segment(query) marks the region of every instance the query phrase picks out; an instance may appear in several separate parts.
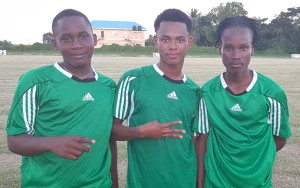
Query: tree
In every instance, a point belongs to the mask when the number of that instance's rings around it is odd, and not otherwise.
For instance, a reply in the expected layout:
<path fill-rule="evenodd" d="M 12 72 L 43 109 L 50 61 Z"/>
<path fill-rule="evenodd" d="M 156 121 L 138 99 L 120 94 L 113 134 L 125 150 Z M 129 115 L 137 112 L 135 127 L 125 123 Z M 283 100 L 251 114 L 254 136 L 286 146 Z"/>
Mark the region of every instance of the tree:
<path fill-rule="evenodd" d="M 228 17 L 235 16 L 245 16 L 249 13 L 244 9 L 244 5 L 242 3 L 238 2 L 229 2 L 225 4 L 225 7 L 222 2 L 218 7 L 213 8 L 208 14 L 209 18 L 210 16 L 212 20 L 214 25 L 216 25 L 220 23 L 220 21 Z"/>
<path fill-rule="evenodd" d="M 209 17 L 203 15 L 196 9 L 191 9 L 190 13 L 189 11 L 189 16 L 191 17 L 193 24 L 193 26 L 192 35 L 194 39 L 194 43 L 198 45 L 199 46 L 211 46 L 212 44 L 213 38 L 213 34 L 214 30 L 210 20 Z"/>
<path fill-rule="evenodd" d="M 197 44 L 198 46 L 197 42 L 199 37 L 199 35 L 201 28 L 199 24 L 198 25 L 198 20 L 200 16 L 201 18 L 201 14 L 197 9 L 193 9 L 193 7 L 190 12 L 188 12 L 189 15 L 192 21 L 192 30 L 191 34 L 193 37 L 193 43 Z"/>
<path fill-rule="evenodd" d="M 208 16 L 201 16 L 196 20 L 197 22 L 197 32 L 198 36 L 197 38 L 197 42 L 196 44 L 200 46 L 213 46 L 214 36 L 215 27 L 213 26 L 211 18 Z"/>
<path fill-rule="evenodd" d="M 145 45 L 146 46 L 154 46 L 153 40 L 153 36 L 150 34 L 148 38 L 147 40 L 146 38 Z"/>
<path fill-rule="evenodd" d="M 244 8 L 243 4 L 238 2 L 232 2 L 228 3 L 224 4 L 226 5 L 221 4 L 217 7 L 213 8 L 207 15 L 202 15 L 197 9 L 193 9 L 189 12 L 189 16 L 190 16 L 193 22 L 193 29 L 192 34 L 194 38 L 194 43 L 195 43 L 199 46 L 213 46 L 215 38 L 214 34 L 215 32 L 216 26 L 219 22 L 225 18 L 232 16 L 238 16 L 247 15 L 248 13 Z"/>
<path fill-rule="evenodd" d="M 190 12 L 188 12 L 188 13 L 192 20 L 193 19 L 197 19 L 200 15 L 201 17 L 201 13 L 197 11 L 199 10 L 195 9 L 192 8 Z"/>
<path fill-rule="evenodd" d="M 295 31 L 294 35 L 295 39 L 294 41 L 295 45 L 295 52 L 299 54 L 300 52 L 300 7 L 297 7 L 293 8 L 288 8 L 288 13 L 287 11 L 286 15 L 289 16 L 292 21 L 292 23 L 294 27 Z"/>
<path fill-rule="evenodd" d="M 273 32 L 270 34 L 270 38 L 269 42 L 272 43 L 272 46 L 278 46 L 283 48 L 284 52 L 289 53 L 300 53 L 300 7 L 296 7 L 298 8 L 288 8 L 288 12 L 282 12 L 274 19 L 273 19 L 269 25 L 269 30 Z"/>
<path fill-rule="evenodd" d="M 50 44 L 52 39 L 53 39 L 53 34 L 50 32 L 46 33 L 44 33 L 43 36 L 43 41 L 42 39 L 43 43 L 44 44 Z"/>
<path fill-rule="evenodd" d="M 10 50 L 13 46 L 13 45 L 10 41 L 4 40 L 5 41 L 0 41 L 0 50 Z"/>

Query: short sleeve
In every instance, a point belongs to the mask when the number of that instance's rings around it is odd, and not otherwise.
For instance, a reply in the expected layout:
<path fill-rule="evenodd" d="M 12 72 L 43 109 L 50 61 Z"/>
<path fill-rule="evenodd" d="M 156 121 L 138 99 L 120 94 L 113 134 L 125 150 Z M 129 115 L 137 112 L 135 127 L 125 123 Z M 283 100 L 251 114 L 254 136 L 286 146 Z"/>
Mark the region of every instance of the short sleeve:
<path fill-rule="evenodd" d="M 274 136 L 278 136 L 283 138 L 287 138 L 291 136 L 291 132 L 290 128 L 289 119 L 288 121 L 289 115 L 288 108 L 286 104 L 288 103 L 284 102 L 279 102 L 278 100 L 268 97 L 269 105 L 270 103 L 269 112 L 268 123 L 272 125 L 273 134 Z"/>
<path fill-rule="evenodd" d="M 122 120 L 126 120 L 128 117 L 130 113 L 130 109 L 133 107 L 134 103 L 133 101 L 134 97 L 134 91 L 132 81 L 137 77 L 131 76 L 122 76 L 117 86 L 117 88 L 114 105 L 114 117 L 115 117 Z"/>
<path fill-rule="evenodd" d="M 197 120 L 198 120 L 197 124 L 194 124 L 194 131 L 201 134 L 207 134 L 209 132 L 209 128 L 208 117 L 207 109 L 204 98 L 201 98 L 199 103 L 199 107 Z"/>
<path fill-rule="evenodd" d="M 33 135 L 34 133 L 34 128 L 37 111 L 38 107 L 37 108 L 37 103 L 36 96 L 37 86 L 35 85 L 24 92 L 20 91 L 21 90 L 17 87 L 14 97 L 12 105 L 8 117 L 6 130 L 8 135 L 16 135 L 24 133 L 27 133 Z M 23 83 L 21 82 L 20 81 L 19 85 Z"/>

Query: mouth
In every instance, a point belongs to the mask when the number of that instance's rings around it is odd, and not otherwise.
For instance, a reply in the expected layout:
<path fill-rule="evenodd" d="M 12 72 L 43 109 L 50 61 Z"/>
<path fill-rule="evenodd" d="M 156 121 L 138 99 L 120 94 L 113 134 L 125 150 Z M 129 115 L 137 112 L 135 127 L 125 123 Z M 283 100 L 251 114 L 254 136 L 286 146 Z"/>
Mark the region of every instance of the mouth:
<path fill-rule="evenodd" d="M 229 66 L 235 68 L 236 68 L 240 67 L 244 64 L 240 63 L 236 62 L 238 63 L 230 63 Z"/>
<path fill-rule="evenodd" d="M 87 55 L 84 53 L 80 53 L 76 54 L 71 54 L 71 56 L 77 59 L 80 59 L 85 57 Z"/>
<path fill-rule="evenodd" d="M 174 58 L 178 57 L 178 54 L 168 54 L 166 55 L 170 58 Z"/>

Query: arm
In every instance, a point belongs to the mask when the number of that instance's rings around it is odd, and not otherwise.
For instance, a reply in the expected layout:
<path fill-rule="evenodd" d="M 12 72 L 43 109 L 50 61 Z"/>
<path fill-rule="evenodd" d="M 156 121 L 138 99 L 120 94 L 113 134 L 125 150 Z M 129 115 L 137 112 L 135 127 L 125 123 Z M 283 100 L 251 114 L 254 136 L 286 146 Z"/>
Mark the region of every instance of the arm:
<path fill-rule="evenodd" d="M 274 136 L 274 140 L 276 145 L 276 150 L 277 152 L 281 150 L 286 144 L 287 140 L 286 138 L 282 138 L 277 136 Z"/>
<path fill-rule="evenodd" d="M 111 140 L 122 140 L 120 141 L 130 140 L 147 137 L 150 138 L 158 139 L 164 137 L 182 138 L 182 134 L 185 134 L 185 130 L 177 129 L 172 129 L 169 127 L 183 123 L 180 121 L 175 121 L 162 124 L 155 121 L 149 122 L 143 125 L 134 127 L 130 127 L 122 125 L 123 121 L 123 120 L 115 118 L 114 119 Z"/>
<path fill-rule="evenodd" d="M 198 140 L 196 152 L 197 152 L 198 168 L 198 175 L 197 180 L 198 184 L 197 186 L 198 188 L 202 188 L 204 187 L 205 177 L 205 172 L 204 159 L 206 151 L 206 146 L 207 142 L 208 134 L 200 134 L 200 136 Z"/>
<path fill-rule="evenodd" d="M 25 133 L 18 135 L 12 136 L 8 136 L 7 139 L 8 146 L 11 151 L 17 154 L 26 156 L 37 155 L 41 154 L 45 152 L 51 152 L 61 157 L 76 160 L 80 157 L 83 152 L 89 152 L 90 148 L 89 144 L 94 144 L 95 140 L 77 136 L 71 136 L 49 137 L 36 137 Z"/>
<path fill-rule="evenodd" d="M 118 188 L 118 174 L 117 159 L 118 155 L 117 154 L 117 145 L 116 141 L 112 141 L 111 139 L 110 143 L 110 147 L 112 158 L 111 166 L 110 170 L 112 178 L 112 188 Z"/>
<path fill-rule="evenodd" d="M 197 149 L 199 136 L 192 136 L 192 138 L 191 138 L 194 144 L 195 150 L 197 153 Z"/>

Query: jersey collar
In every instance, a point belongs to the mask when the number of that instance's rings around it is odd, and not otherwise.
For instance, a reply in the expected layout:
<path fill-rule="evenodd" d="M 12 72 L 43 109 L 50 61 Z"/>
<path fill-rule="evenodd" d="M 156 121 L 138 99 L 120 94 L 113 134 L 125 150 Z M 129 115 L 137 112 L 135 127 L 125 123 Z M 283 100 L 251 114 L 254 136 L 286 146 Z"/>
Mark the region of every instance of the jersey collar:
<path fill-rule="evenodd" d="M 251 82 L 248 87 L 247 86 L 246 92 L 248 92 L 252 89 L 255 84 L 257 80 L 257 74 L 253 69 L 252 71 L 253 73 L 253 77 Z M 228 87 L 226 82 L 224 78 L 224 74 L 222 74 L 224 73 L 220 74 L 220 78 L 223 88 L 226 89 Z"/>
<path fill-rule="evenodd" d="M 168 80 L 177 82 L 177 80 L 174 80 L 166 76 L 163 72 L 164 71 L 161 71 L 157 65 L 158 64 L 153 64 L 153 67 L 157 73 L 163 77 L 168 79 Z M 186 78 L 187 79 L 185 74 L 183 74 L 183 77 L 182 82 L 186 82 Z"/>
<path fill-rule="evenodd" d="M 72 78 L 73 75 L 65 70 L 60 66 L 59 65 L 58 63 L 60 62 L 56 62 L 55 64 L 54 62 L 54 67 L 63 74 L 69 78 Z M 94 72 L 95 78 L 95 80 L 98 80 L 98 75 L 93 67 L 92 68 Z"/>

